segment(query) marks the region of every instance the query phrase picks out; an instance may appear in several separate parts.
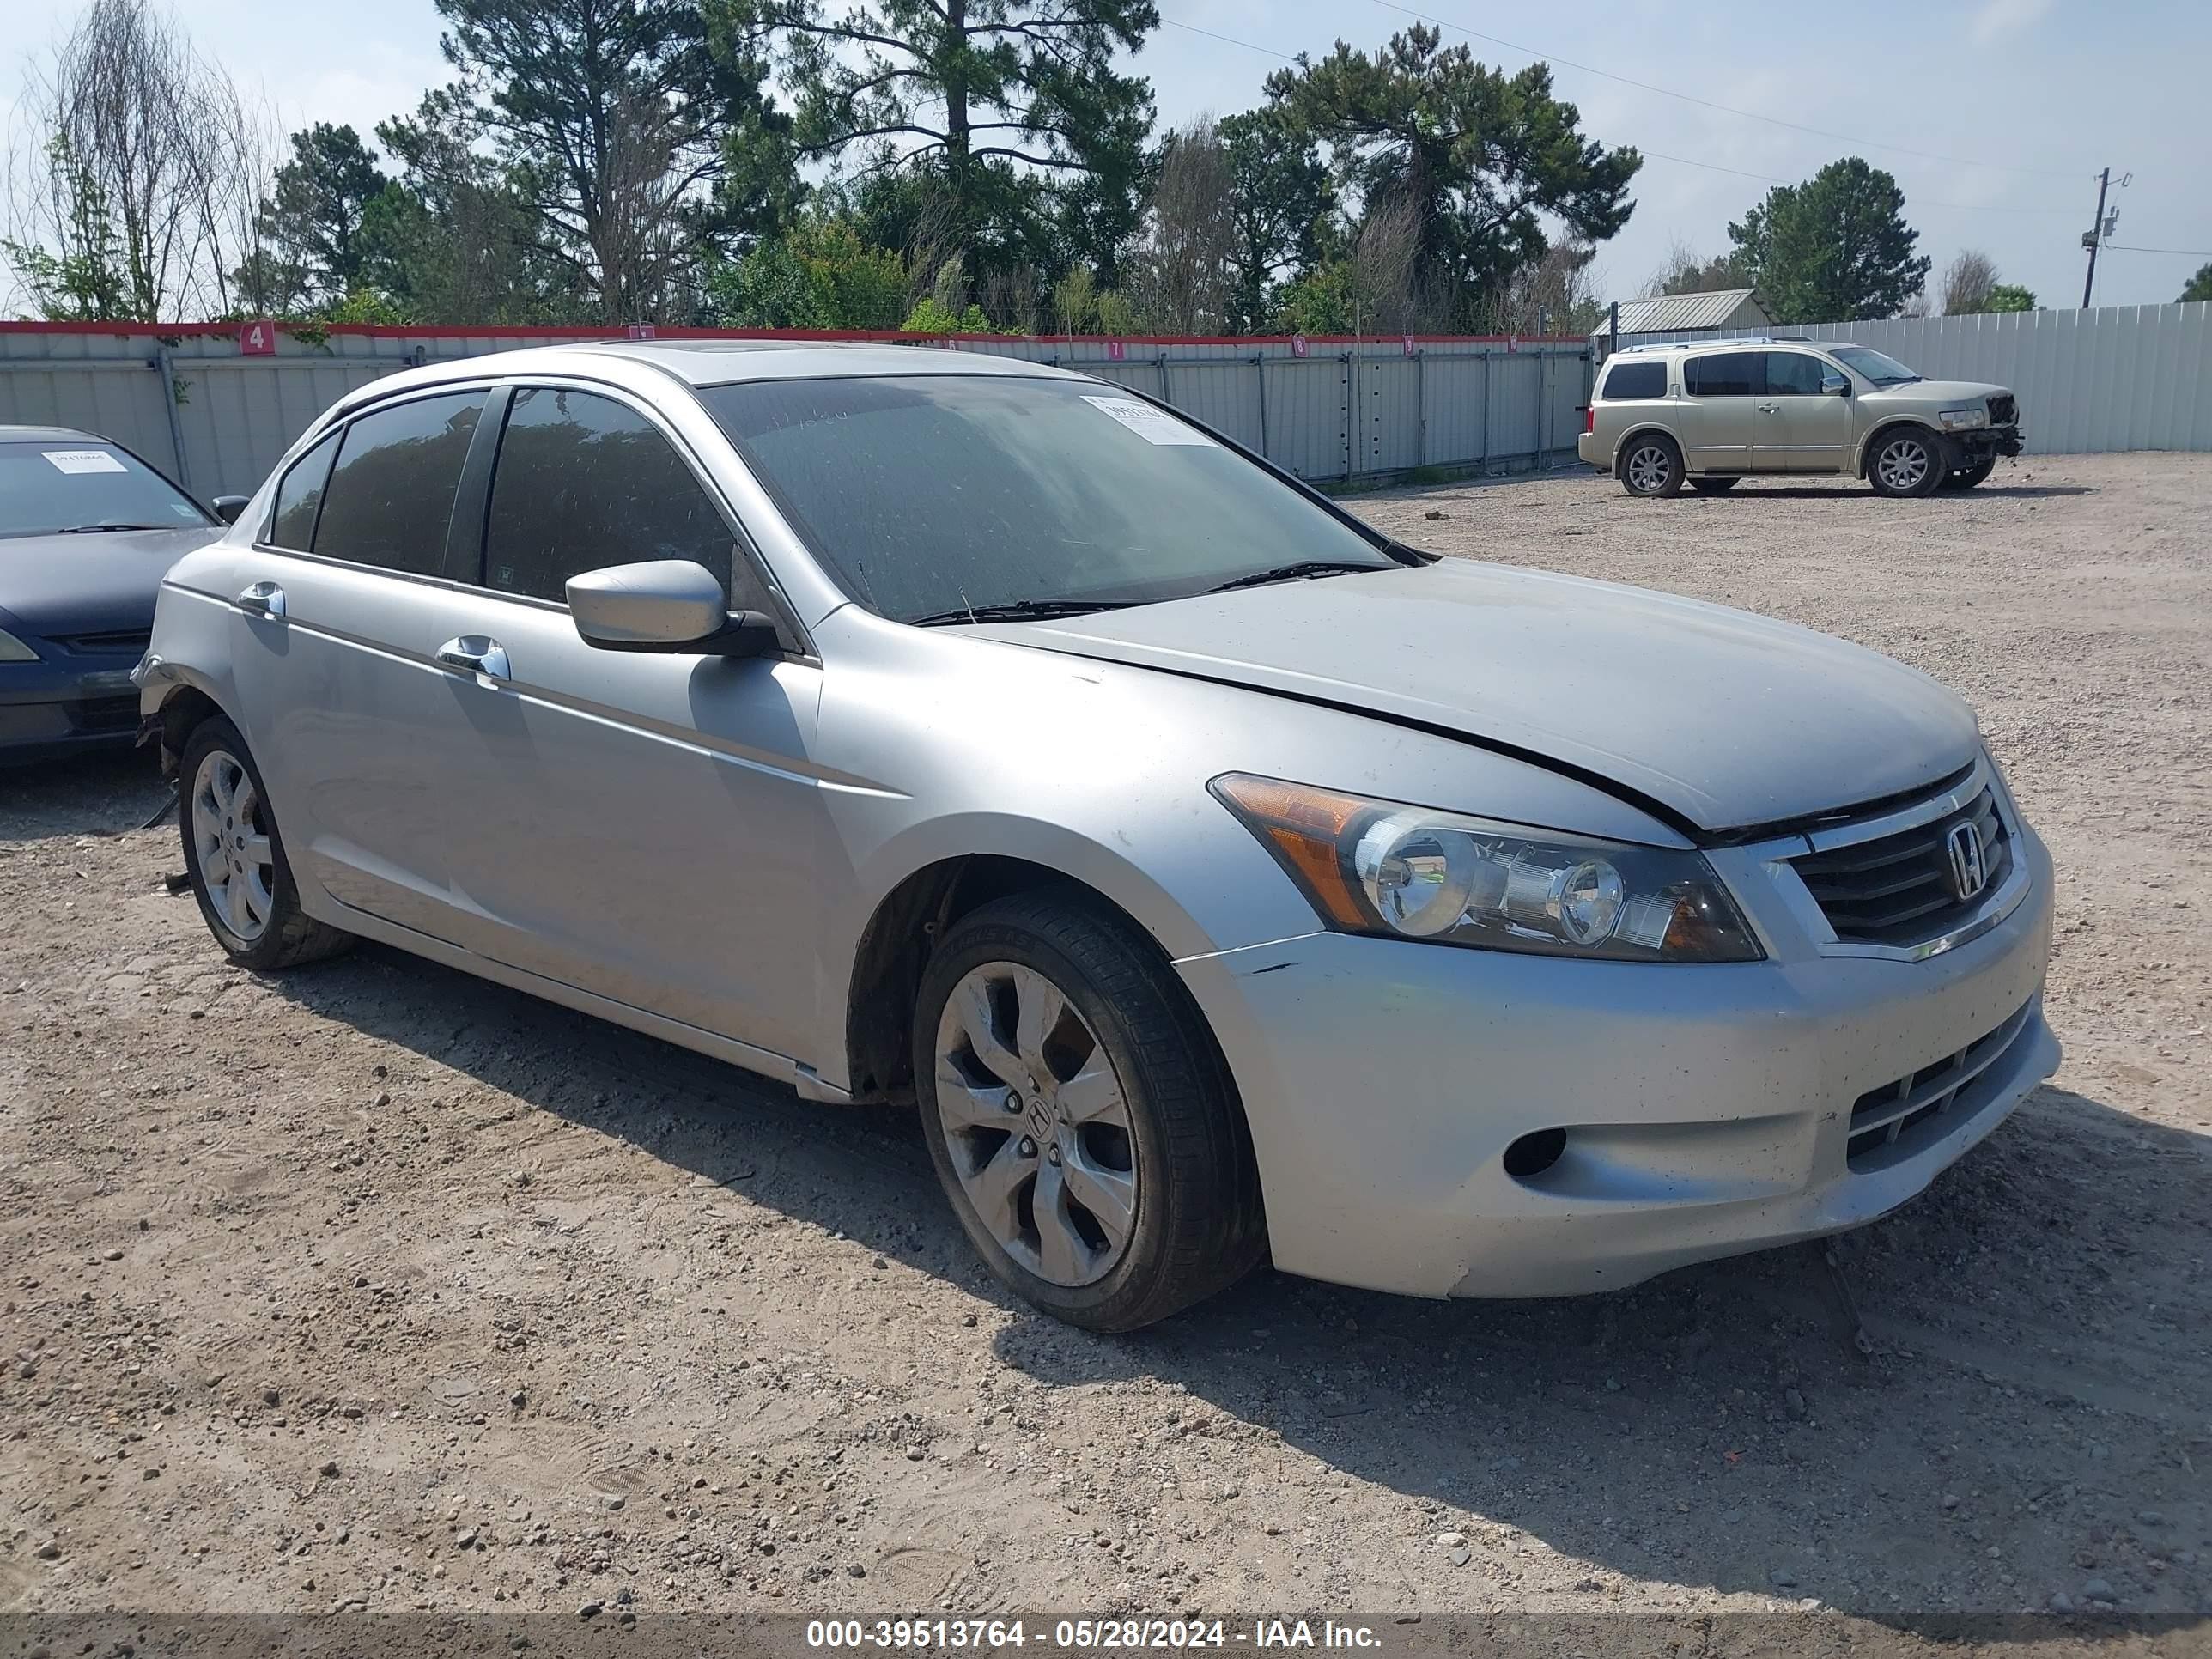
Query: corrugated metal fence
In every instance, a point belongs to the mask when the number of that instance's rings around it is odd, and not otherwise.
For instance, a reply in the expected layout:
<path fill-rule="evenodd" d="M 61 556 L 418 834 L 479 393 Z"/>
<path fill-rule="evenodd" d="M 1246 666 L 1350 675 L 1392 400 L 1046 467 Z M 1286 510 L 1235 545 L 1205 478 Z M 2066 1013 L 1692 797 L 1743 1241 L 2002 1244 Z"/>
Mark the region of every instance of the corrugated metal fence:
<path fill-rule="evenodd" d="M 2009 386 L 2020 398 L 2027 451 L 2039 454 L 2130 450 L 2212 451 L 2212 301 L 1784 326 L 1753 331 L 1626 334 L 1626 346 L 1676 339 L 1717 340 L 1766 334 L 1869 344 L 1929 378 L 1990 382 Z"/>
<path fill-rule="evenodd" d="M 1590 351 L 1582 341 L 1523 342 L 1452 337 L 1376 342 L 1269 337 L 1218 341 L 963 337 L 939 344 L 1070 366 L 1164 399 L 1310 480 L 1353 480 L 1440 465 L 1506 471 L 1571 460 L 1589 382 Z M 598 336 L 386 329 L 263 334 L 266 355 L 246 351 L 251 325 L 190 329 L 0 323 L 0 423 L 52 423 L 92 430 L 134 449 L 200 495 L 252 491 L 298 433 L 343 392 L 402 367 Z M 660 337 L 763 337 L 667 331 Z"/>

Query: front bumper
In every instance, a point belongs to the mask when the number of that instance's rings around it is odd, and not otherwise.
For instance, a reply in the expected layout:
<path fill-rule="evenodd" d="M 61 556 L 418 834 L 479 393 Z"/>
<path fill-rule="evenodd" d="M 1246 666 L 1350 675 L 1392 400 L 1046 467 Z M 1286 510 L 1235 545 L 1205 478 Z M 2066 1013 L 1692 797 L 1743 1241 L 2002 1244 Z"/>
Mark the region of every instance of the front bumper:
<path fill-rule="evenodd" d="M 1944 441 L 1949 451 L 1953 470 L 1962 470 L 1990 457 L 2016 457 L 2024 452 L 2024 438 L 2016 424 L 1943 434 Z"/>
<path fill-rule="evenodd" d="M 83 749 L 129 744 L 135 740 L 138 721 L 138 694 L 129 676 L 132 660 L 94 659 L 97 665 L 65 665 L 43 658 L 38 662 L 0 665 L 0 765 L 52 758 Z"/>
<path fill-rule="evenodd" d="M 1260 1164 L 1274 1262 L 1285 1271 L 1377 1290 L 1431 1296 L 1531 1297 L 1622 1288 L 1675 1267 L 1852 1228 L 1903 1204 L 2000 1122 L 2060 1060 L 2040 1008 L 2051 929 L 2051 864 L 2039 840 L 2022 831 L 2029 889 L 2003 921 L 1958 948 L 1922 962 L 1826 956 L 1788 942 L 1785 914 L 1753 914 L 1775 954 L 1763 963 L 1698 966 L 1584 963 L 1319 933 L 1176 964 L 1217 1034 L 1239 1085 Z M 2021 1017 L 1999 1054 L 1945 1111 L 1854 1166 L 1847 1151 L 1855 1102 L 1960 1052 Z M 1504 1154 L 1520 1136 L 1565 1127 L 1565 1152 L 1547 1170 L 1524 1180 L 1506 1173 Z"/>

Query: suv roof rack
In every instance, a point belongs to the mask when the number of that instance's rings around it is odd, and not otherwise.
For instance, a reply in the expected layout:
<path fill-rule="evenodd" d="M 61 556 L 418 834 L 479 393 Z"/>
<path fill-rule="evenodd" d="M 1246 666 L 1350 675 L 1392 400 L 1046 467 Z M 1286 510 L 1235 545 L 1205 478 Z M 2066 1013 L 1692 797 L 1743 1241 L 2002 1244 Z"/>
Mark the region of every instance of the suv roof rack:
<path fill-rule="evenodd" d="M 1808 336 L 1794 336 L 1721 337 L 1689 338 L 1636 343 L 1618 348 L 1620 353 L 1686 349 L 1708 345 L 1721 348 L 1755 346 L 1778 343 L 1816 343 Z"/>

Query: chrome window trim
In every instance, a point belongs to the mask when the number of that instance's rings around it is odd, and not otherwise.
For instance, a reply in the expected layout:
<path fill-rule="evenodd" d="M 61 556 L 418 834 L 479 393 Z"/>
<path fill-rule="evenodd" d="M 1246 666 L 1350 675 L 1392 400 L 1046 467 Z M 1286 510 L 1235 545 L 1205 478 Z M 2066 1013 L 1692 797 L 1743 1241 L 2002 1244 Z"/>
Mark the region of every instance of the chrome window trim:
<path fill-rule="evenodd" d="M 1778 896 L 1820 957 L 1922 962 L 1956 949 L 2001 926 L 2027 897 L 2033 879 L 2024 847 L 2024 826 L 1985 753 L 1981 753 L 1965 780 L 1942 793 L 1879 816 L 1804 834 L 1778 837 L 1741 850 L 1763 868 Z M 1791 861 L 1801 857 L 1882 838 L 1948 816 L 1977 799 L 1986 789 L 1991 795 L 1993 807 L 2014 846 L 2008 874 L 1972 916 L 1942 933 L 1905 946 L 1841 940 Z"/>

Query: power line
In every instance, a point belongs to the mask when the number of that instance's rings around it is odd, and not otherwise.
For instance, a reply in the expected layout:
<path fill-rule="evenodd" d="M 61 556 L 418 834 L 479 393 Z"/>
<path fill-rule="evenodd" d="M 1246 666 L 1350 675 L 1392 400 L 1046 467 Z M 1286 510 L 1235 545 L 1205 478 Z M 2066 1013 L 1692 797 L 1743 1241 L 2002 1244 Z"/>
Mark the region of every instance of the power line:
<path fill-rule="evenodd" d="M 1395 0 L 1375 0 L 1375 3 L 1421 21 L 1436 24 L 1534 58 L 1556 63 L 1643 90 L 1677 99 L 1700 106 L 1865 148 L 1881 149 L 1954 165 L 1971 166 L 2045 178 L 2072 179 L 2077 175 L 1954 156 L 1878 142 L 1730 106 L 1653 83 L 1640 81 L 1556 54 L 1522 45 L 1395 3 Z"/>
<path fill-rule="evenodd" d="M 1656 151 L 1638 146 L 1639 155 L 1656 160 L 1781 185 L 1802 182 Z M 1300 61 L 1295 55 L 1169 18 L 1161 18 L 1163 24 L 1212 40 L 1261 53 L 1291 64 Z M 1954 203 L 1923 198 L 1921 204 L 1948 210 L 2013 214 L 2039 216 L 2072 216 L 2071 210 L 2015 208 L 1989 204 Z"/>
<path fill-rule="evenodd" d="M 2106 250 L 2136 252 L 2184 257 L 2212 258 L 2212 250 L 2185 250 L 2167 248 L 2157 248 L 2106 242 L 2101 245 Z"/>

